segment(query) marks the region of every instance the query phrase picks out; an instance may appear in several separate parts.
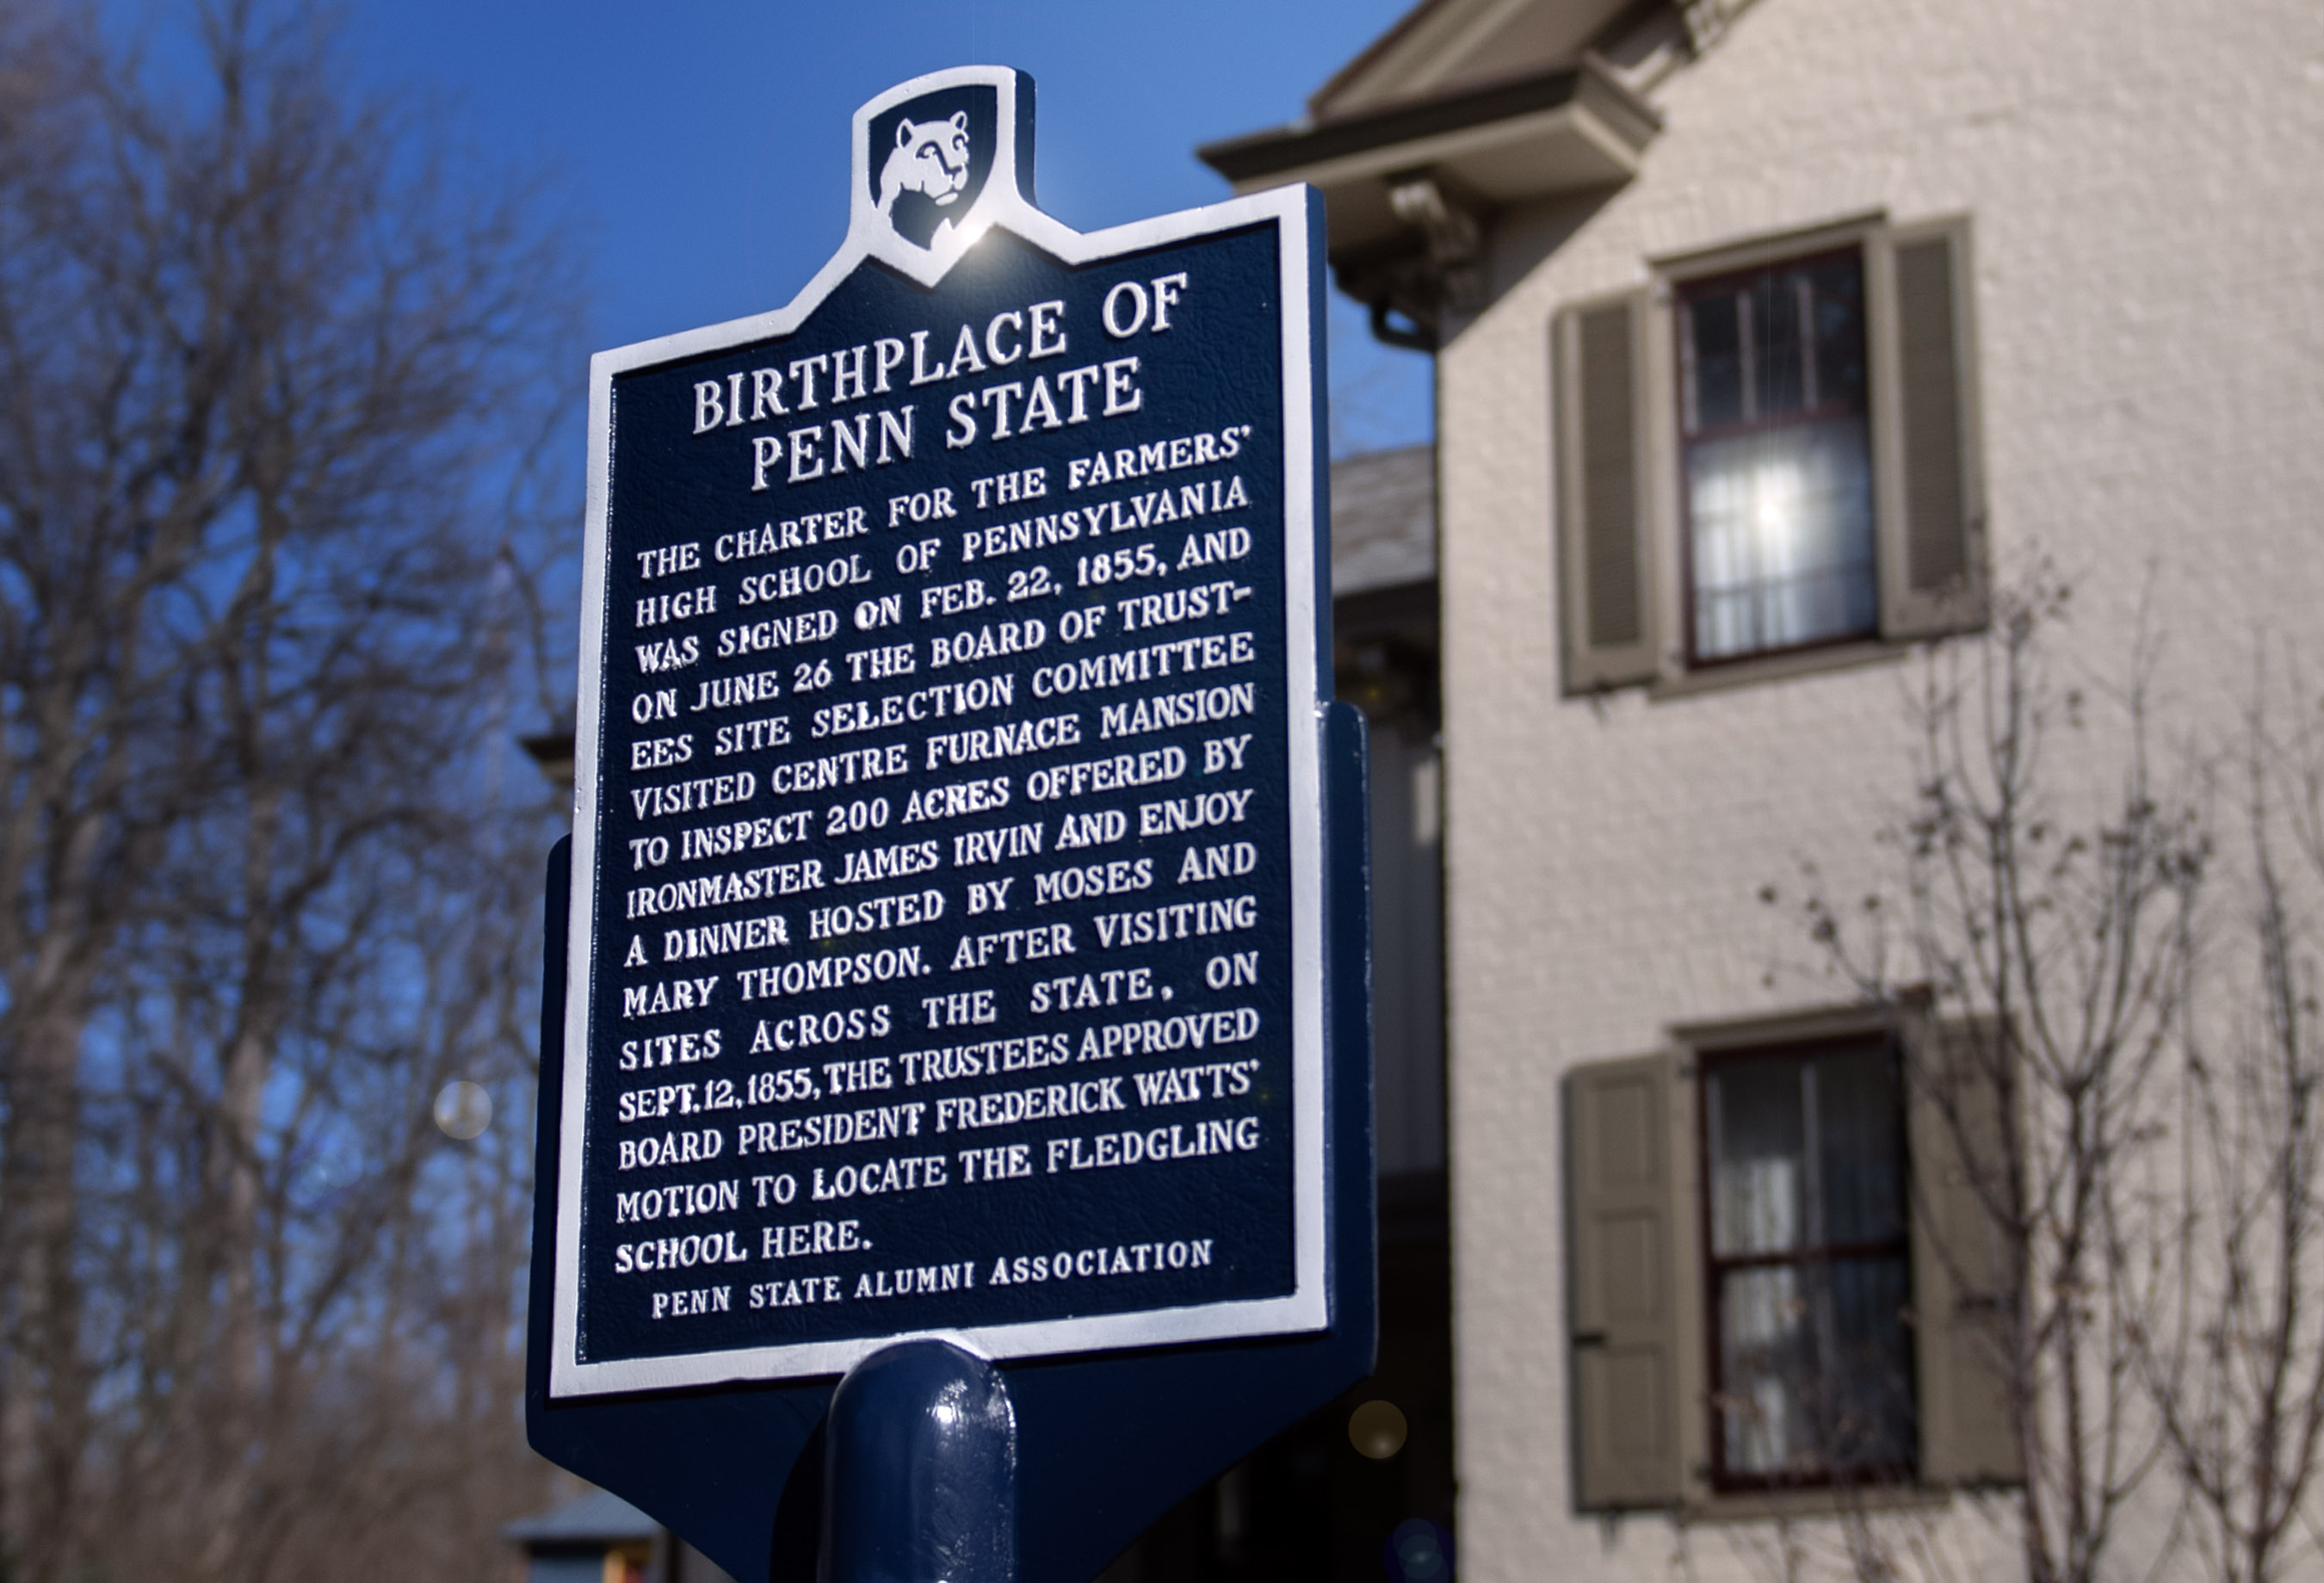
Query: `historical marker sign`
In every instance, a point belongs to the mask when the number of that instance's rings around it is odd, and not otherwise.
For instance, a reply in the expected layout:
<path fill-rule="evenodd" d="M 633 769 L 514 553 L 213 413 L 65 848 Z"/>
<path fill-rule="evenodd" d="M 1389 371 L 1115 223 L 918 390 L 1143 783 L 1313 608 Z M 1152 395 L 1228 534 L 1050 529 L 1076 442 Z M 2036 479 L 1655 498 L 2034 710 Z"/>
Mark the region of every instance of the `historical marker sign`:
<path fill-rule="evenodd" d="M 602 354 L 595 359 L 576 813 L 556 1181 L 550 1397 L 834 1375 L 899 1335 L 941 1332 L 1000 1360 L 1318 1331 L 1328 1326 L 1325 853 L 1315 242 L 1308 198 L 1293 189 L 1083 235 L 1032 207 L 1030 81 L 1006 69 L 962 69 L 905 83 L 856 114 L 851 228 L 842 250 L 788 308 Z"/>
<path fill-rule="evenodd" d="M 1294 189 L 1084 235 L 1033 207 L 1030 80 L 988 67 L 908 82 L 857 113 L 847 241 L 790 308 L 596 359 L 576 836 L 551 878 L 526 1412 L 534 1447 L 669 1523 L 744 1583 L 814 1572 L 832 1377 L 894 1339 L 933 1332 L 1002 1361 L 1018 1436 L 1018 1574 L 1028 1583 L 1084 1579 L 1187 1491 L 1351 1385 L 1371 1366 L 1374 1313 L 1362 739 L 1353 710 L 1325 702 L 1318 202 Z"/>

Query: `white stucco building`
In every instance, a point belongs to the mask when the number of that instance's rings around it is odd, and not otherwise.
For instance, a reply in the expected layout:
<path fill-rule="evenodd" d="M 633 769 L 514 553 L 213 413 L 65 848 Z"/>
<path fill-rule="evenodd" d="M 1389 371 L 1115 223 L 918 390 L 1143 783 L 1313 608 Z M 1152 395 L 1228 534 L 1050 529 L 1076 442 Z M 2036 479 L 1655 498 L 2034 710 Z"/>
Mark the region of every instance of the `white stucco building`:
<path fill-rule="evenodd" d="M 1758 894 L 1805 858 L 1874 865 L 1869 839 L 1909 787 L 1909 727 L 1899 700 L 1916 644 L 1981 627 L 1995 587 L 2038 548 L 2075 584 L 2079 645 L 2125 654 L 2144 598 L 2170 636 L 2172 704 L 2191 718 L 2231 716 L 2247 696 L 2256 633 L 2314 641 L 2324 578 L 2324 7 L 2307 0 L 1425 0 L 1280 129 L 1209 146 L 1204 156 L 1244 189 L 1305 179 L 1326 192 L 1334 271 L 1385 335 L 1437 354 L 1446 987 L 1460 1570 L 1473 1579 L 1622 1578 L 1753 1574 L 1720 1526 L 1829 1508 L 1828 1472 L 1948 1518 L 2007 1576 L 2011 1542 L 1951 1492 L 2012 1476 L 2012 1447 L 1938 1315 L 1952 1295 L 1886 1164 L 1926 1149 L 1882 1064 L 1892 1031 L 1810 976 L 1769 971 L 1801 943 Z M 1907 1381 L 1879 1404 L 1863 1380 L 1847 1432 L 1820 1440 L 1768 1361 L 1784 1347 L 1891 1358 Z"/>

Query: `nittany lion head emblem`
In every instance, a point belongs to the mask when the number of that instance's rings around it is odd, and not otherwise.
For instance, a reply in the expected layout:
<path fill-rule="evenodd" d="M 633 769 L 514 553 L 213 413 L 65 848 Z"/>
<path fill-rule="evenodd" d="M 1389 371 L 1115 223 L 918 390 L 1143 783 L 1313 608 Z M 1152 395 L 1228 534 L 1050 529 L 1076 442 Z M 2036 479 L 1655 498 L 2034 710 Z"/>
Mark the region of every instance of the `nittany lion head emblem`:
<path fill-rule="evenodd" d="M 942 122 L 917 124 L 906 118 L 898 121 L 895 145 L 889 153 L 880 178 L 880 212 L 891 216 L 897 198 L 908 191 L 923 193 L 939 207 L 955 205 L 969 178 L 968 118 L 964 110 Z"/>
<path fill-rule="evenodd" d="M 997 152 L 1000 96 L 996 87 L 983 83 L 963 83 L 922 92 L 883 107 L 869 118 L 865 169 L 870 179 L 870 197 L 877 215 L 898 235 L 919 248 L 930 248 L 941 232 L 962 225 L 987 184 Z"/>

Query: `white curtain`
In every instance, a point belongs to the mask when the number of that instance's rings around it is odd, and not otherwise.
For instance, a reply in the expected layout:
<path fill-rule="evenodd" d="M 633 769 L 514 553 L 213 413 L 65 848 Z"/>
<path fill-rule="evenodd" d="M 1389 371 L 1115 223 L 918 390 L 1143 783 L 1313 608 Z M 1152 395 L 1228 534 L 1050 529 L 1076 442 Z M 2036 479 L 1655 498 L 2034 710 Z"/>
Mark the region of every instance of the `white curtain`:
<path fill-rule="evenodd" d="M 1688 457 L 1696 657 L 1713 659 L 1868 633 L 1877 628 L 1871 490 L 1866 424 L 1850 416 L 1705 441 L 1691 446 Z"/>

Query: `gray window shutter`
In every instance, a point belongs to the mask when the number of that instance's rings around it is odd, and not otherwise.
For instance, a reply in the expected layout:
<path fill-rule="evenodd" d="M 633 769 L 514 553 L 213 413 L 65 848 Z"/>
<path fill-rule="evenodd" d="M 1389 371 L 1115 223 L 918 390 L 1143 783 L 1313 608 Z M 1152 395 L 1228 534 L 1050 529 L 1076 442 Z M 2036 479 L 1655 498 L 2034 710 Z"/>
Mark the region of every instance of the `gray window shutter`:
<path fill-rule="evenodd" d="M 1923 1482 L 1934 1486 L 2022 1483 L 2022 1458 L 2006 1382 L 2003 1242 L 1993 1208 L 2003 1203 L 2005 1116 L 1994 1073 L 1997 1053 L 1994 1030 L 1918 1017 L 1908 1022 L 1909 1136 L 1914 1184 L 1913 1272 Z"/>
<path fill-rule="evenodd" d="M 1654 679 L 1660 667 L 1654 617 L 1656 592 L 1646 417 L 1646 293 L 1642 290 L 1576 307 L 1561 315 L 1554 335 L 1558 468 L 1558 576 L 1566 692 L 1578 693 Z"/>
<path fill-rule="evenodd" d="M 1904 641 L 1977 628 L 1986 621 L 1986 555 L 1969 233 L 1965 220 L 1898 230 L 1887 238 L 1886 360 L 1889 365 L 1886 465 L 1894 475 L 1881 500 L 1882 625 L 1885 637 Z"/>
<path fill-rule="evenodd" d="M 1681 1382 L 1692 1284 L 1682 1276 L 1681 1221 L 1674 1148 L 1687 1098 L 1675 1054 L 1590 1065 L 1571 1072 L 1565 1085 L 1571 1369 L 1577 1505 L 1583 1510 L 1674 1506 L 1683 1495 Z"/>

